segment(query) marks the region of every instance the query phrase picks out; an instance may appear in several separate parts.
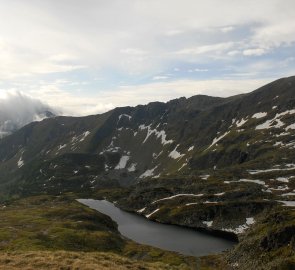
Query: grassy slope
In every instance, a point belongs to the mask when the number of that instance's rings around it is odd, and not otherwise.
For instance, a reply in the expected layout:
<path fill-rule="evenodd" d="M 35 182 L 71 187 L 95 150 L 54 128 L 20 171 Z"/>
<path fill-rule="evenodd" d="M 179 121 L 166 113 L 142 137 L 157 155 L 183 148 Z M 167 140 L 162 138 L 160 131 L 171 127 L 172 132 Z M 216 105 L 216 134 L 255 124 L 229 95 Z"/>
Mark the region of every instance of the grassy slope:
<path fill-rule="evenodd" d="M 89 252 L 87 253 L 83 252 L 55 251 L 51 252 L 47 251 L 32 251 L 30 252 L 17 252 L 0 254 L 0 269 L 6 270 L 23 269 L 50 269 L 54 270 L 67 269 L 82 269 L 86 270 L 100 269 L 104 270 L 109 269 L 116 269 L 120 270 L 131 269 L 152 269 L 180 269 L 180 267 L 175 268 L 163 263 L 159 262 L 152 263 L 133 260 L 113 253 L 95 252 Z M 185 267 L 181 268 L 185 270 Z"/>
<path fill-rule="evenodd" d="M 295 213 L 294 209 L 283 207 L 279 207 L 273 210 L 270 214 L 262 218 L 245 234 L 237 246 L 227 254 L 227 259 L 234 269 L 244 270 L 249 269 L 274 270 L 291 270 L 295 269 Z"/>
<path fill-rule="evenodd" d="M 224 269 L 222 261 L 204 259 L 198 260 L 147 246 L 137 244 L 124 238 L 118 233 L 116 224 L 108 217 L 84 206 L 75 201 L 72 195 L 60 197 L 46 195 L 30 197 L 0 205 L 0 269 L 40 269 L 158 269 L 195 269 L 196 265 L 202 264 L 202 269 Z"/>

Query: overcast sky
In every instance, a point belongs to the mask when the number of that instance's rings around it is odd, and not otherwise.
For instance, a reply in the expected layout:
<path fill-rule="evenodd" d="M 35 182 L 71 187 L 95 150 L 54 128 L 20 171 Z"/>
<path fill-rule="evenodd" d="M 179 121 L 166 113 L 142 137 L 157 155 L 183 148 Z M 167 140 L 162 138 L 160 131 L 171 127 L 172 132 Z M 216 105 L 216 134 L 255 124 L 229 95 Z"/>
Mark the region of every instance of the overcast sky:
<path fill-rule="evenodd" d="M 118 106 L 144 104 L 151 101 L 166 101 L 177 97 L 201 94 L 220 96 L 227 96 L 253 90 L 266 83 L 281 77 L 295 75 L 295 0 L 208 0 L 204 1 L 194 0 L 28 0 L 0 0 L 0 99 L 17 92 L 40 99 L 50 105 L 61 108 L 66 114 L 83 115 L 102 112 Z"/>

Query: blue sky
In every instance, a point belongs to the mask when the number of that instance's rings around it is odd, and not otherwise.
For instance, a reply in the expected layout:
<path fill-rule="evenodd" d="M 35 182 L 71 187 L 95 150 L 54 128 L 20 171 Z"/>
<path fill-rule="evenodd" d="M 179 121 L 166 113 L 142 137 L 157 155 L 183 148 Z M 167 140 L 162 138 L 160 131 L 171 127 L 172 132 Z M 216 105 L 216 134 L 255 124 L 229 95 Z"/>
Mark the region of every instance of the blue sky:
<path fill-rule="evenodd" d="M 64 114 L 81 115 L 103 112 L 117 106 L 144 104 L 151 101 L 167 101 L 174 98 L 199 94 L 226 96 L 247 92 L 280 77 L 295 75 L 295 21 L 294 16 L 295 0 L 262 0 L 258 1 L 246 0 L 210 0 L 206 1 L 190 0 L 107 0 L 49 0 L 5 1 L 0 0 L 0 99 L 19 93 L 38 99 L 60 109 Z"/>

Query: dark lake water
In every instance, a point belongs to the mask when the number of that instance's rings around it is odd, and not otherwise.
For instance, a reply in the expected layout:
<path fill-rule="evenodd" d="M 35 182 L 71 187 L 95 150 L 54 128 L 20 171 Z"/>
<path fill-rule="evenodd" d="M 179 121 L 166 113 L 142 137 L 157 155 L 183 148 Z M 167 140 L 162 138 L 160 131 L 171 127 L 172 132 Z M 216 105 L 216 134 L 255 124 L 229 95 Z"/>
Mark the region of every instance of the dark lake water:
<path fill-rule="evenodd" d="M 118 228 L 121 234 L 130 239 L 136 242 L 152 246 L 171 251 L 175 251 L 185 255 L 194 256 L 199 256 L 218 253 L 234 246 L 235 242 L 211 235 L 182 227 L 157 223 L 149 220 L 141 216 L 123 211 L 118 208 L 113 204 L 105 200 L 79 199 L 79 202 L 89 207 L 109 216 L 118 224 Z"/>

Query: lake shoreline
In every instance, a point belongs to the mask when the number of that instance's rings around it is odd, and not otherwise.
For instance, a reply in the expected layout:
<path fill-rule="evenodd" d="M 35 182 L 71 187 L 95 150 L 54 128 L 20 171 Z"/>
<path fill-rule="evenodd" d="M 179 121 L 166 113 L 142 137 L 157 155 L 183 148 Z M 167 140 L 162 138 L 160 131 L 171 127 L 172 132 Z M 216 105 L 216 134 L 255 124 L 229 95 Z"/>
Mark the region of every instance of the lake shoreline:
<path fill-rule="evenodd" d="M 184 255 L 199 257 L 214 254 L 219 254 L 232 248 L 237 244 L 237 238 L 235 234 L 231 233 L 212 230 L 208 230 L 201 228 L 194 228 L 172 224 L 166 224 L 159 222 L 156 220 L 152 220 L 131 211 L 125 211 L 113 203 L 106 200 L 82 199 L 78 199 L 77 201 L 95 210 L 108 216 L 118 224 L 118 229 L 121 235 L 140 244 L 148 245 L 163 249 L 180 253 Z"/>
<path fill-rule="evenodd" d="M 155 223 L 167 225 L 174 226 L 187 229 L 189 230 L 196 231 L 207 234 L 209 235 L 218 237 L 223 238 L 227 240 L 236 242 L 237 244 L 239 243 L 239 239 L 237 235 L 236 234 L 232 232 L 222 231 L 223 230 L 210 229 L 202 227 L 192 227 L 166 222 L 168 223 L 161 222 L 160 220 L 156 219 L 150 219 L 139 213 L 135 211 L 130 210 L 123 208 L 119 207 L 121 206 L 119 205 L 114 202 L 112 202 L 114 205 L 123 211 L 140 216 L 152 222 L 156 222 Z"/>

